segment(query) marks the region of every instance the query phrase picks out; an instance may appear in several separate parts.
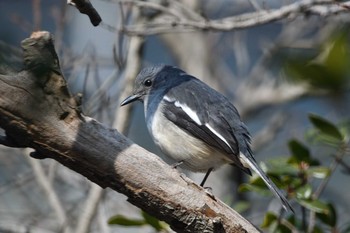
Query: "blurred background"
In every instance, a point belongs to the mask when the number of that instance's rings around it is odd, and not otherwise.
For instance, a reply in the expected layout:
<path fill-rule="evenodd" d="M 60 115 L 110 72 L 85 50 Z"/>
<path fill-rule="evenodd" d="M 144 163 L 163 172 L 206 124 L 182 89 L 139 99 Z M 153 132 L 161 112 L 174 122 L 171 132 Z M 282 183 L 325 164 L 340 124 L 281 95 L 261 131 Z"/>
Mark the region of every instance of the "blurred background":
<path fill-rule="evenodd" d="M 246 218 L 266 231 L 297 232 L 349 232 L 350 217 L 349 150 L 348 136 L 350 121 L 350 47 L 348 2 L 305 1 L 243 0 L 173 0 L 135 1 L 95 0 L 91 2 L 104 20 L 98 27 L 93 27 L 87 17 L 65 1 L 49 0 L 1 0 L 0 5 L 0 61 L 20 69 L 20 42 L 36 30 L 46 30 L 54 35 L 56 50 L 71 93 L 83 93 L 83 112 L 111 127 L 117 128 L 136 143 L 161 156 L 161 152 L 156 149 L 148 133 L 144 121 L 142 104 L 137 104 L 119 108 L 120 101 L 131 93 L 133 80 L 141 68 L 159 63 L 175 65 L 202 80 L 228 97 L 236 106 L 253 137 L 253 146 L 256 159 L 264 168 L 269 169 L 278 184 L 289 193 L 298 215 L 294 217 L 286 216 L 289 226 L 278 228 L 276 217 L 280 216 L 280 204 L 263 188 L 255 177 L 251 179 L 228 165 L 211 174 L 206 184 L 211 187 L 214 194 L 238 211 Z M 171 232 L 167 227 L 156 228 L 142 211 L 128 203 L 125 196 L 114 191 L 101 189 L 80 175 L 51 160 L 36 160 L 29 157 L 29 149 L 16 149 L 0 146 L 0 232 L 111 232 Z M 214 20 L 219 26 L 213 30 L 204 26 L 194 26 L 193 21 Z M 204 175 L 182 171 L 199 184 Z M 242 22 L 249 22 L 234 30 L 226 29 Z M 327 139 L 337 137 L 337 131 L 341 134 L 341 142 Z M 108 224 L 109 219 L 114 216 L 114 224 Z M 313 172 L 304 172 L 313 167 Z M 265 21 L 269 17 L 276 17 Z"/>

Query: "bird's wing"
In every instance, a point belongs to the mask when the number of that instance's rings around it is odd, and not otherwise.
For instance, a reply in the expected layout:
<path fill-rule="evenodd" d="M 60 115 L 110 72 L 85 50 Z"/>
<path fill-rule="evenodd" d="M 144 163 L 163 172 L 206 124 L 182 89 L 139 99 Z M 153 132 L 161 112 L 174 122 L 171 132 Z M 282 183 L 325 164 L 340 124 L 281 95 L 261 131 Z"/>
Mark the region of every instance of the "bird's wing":
<path fill-rule="evenodd" d="M 249 145 L 250 135 L 241 121 L 236 109 L 225 97 L 196 79 L 192 79 L 183 85 L 176 86 L 166 93 L 163 99 L 164 116 L 175 124 L 209 145 L 223 151 L 234 164 L 242 169 L 249 174 L 251 174 L 249 170 L 241 162 L 239 158 L 241 148 Z"/>

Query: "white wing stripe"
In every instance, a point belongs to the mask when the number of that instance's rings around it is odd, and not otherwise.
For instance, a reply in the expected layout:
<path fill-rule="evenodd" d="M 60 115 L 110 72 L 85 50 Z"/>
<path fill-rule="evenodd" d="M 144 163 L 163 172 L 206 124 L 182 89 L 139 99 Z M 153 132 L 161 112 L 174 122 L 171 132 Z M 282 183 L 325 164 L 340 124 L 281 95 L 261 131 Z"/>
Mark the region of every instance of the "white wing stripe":
<path fill-rule="evenodd" d="M 202 124 L 196 112 L 189 107 L 185 104 L 180 103 L 180 102 L 173 99 L 166 95 L 162 98 L 166 101 L 170 102 L 174 102 L 174 104 L 175 106 L 180 108 L 194 121 L 199 125 L 203 125 Z"/>
<path fill-rule="evenodd" d="M 189 107 L 186 105 L 181 104 L 179 101 L 175 101 L 175 103 L 174 103 L 176 107 L 180 107 L 189 117 L 199 125 L 203 125 L 202 124 L 198 116 L 195 111 L 194 111 Z"/>
<path fill-rule="evenodd" d="M 218 137 L 232 150 L 232 148 L 225 138 L 220 134 L 213 128 L 207 123 L 204 125 L 213 133 Z"/>
<path fill-rule="evenodd" d="M 163 97 L 164 100 L 170 102 L 174 102 L 175 100 L 171 98 L 166 95 Z"/>

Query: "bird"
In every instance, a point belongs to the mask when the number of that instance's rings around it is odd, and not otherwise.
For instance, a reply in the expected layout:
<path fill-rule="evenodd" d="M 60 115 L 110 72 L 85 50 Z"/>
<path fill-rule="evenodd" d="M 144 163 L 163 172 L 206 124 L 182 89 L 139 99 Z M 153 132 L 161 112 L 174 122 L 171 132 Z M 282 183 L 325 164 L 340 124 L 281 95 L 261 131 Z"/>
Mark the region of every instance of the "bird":
<path fill-rule="evenodd" d="M 294 212 L 287 199 L 283 194 L 258 165 L 253 155 L 251 147 L 251 137 L 246 125 L 242 121 L 236 108 L 225 96 L 195 77 L 174 66 L 161 64 L 148 67 L 141 70 L 135 80 L 132 94 L 120 103 L 121 107 L 136 101 L 141 101 L 144 106 L 144 112 L 147 128 L 153 140 L 163 153 L 176 162 L 175 164 L 190 171 L 206 173 L 203 180 L 199 185 L 203 187 L 210 173 L 225 164 L 230 164 L 236 166 L 248 175 L 252 175 L 251 169 L 259 175 L 271 191 L 280 201 L 285 210 Z"/>

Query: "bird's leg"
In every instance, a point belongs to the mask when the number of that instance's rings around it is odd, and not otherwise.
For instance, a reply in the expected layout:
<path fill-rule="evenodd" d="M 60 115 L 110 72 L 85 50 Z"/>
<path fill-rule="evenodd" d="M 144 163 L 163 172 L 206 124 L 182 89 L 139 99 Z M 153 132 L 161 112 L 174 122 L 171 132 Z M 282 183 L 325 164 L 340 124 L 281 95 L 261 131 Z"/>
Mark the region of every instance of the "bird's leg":
<path fill-rule="evenodd" d="M 204 178 L 201 183 L 200 186 L 203 187 L 208 177 L 213 169 L 214 168 L 209 168 L 207 172 L 204 177 Z"/>
<path fill-rule="evenodd" d="M 182 164 L 183 164 L 183 161 L 181 161 L 183 160 L 179 161 L 171 165 L 173 169 L 174 168 L 175 169 Z"/>

